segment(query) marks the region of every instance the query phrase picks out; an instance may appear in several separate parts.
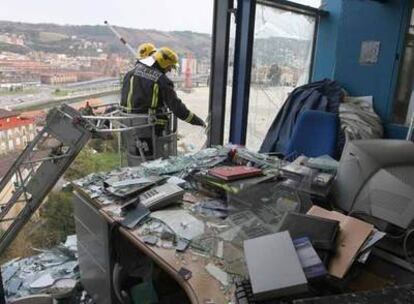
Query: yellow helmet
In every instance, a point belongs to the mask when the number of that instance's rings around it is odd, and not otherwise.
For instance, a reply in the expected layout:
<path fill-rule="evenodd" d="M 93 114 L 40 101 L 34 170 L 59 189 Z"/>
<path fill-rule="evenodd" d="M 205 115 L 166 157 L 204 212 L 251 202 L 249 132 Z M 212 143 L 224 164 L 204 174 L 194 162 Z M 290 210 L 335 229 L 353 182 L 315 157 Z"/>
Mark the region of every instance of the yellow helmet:
<path fill-rule="evenodd" d="M 153 56 L 154 58 L 161 68 L 165 69 L 169 67 L 176 68 L 176 67 L 178 63 L 178 55 L 171 49 L 167 47 L 162 47 L 156 51 Z"/>
<path fill-rule="evenodd" d="M 151 55 L 156 52 L 156 48 L 154 44 L 150 43 L 144 43 L 140 45 L 139 46 L 137 50 L 136 57 L 138 59 L 143 59 Z"/>

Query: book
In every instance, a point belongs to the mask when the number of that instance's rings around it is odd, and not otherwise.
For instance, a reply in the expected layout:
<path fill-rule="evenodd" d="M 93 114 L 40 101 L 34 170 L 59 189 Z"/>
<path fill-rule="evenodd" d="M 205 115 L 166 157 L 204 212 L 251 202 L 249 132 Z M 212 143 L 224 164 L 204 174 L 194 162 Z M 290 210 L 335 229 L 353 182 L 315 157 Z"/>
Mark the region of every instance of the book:
<path fill-rule="evenodd" d="M 218 167 L 208 170 L 209 174 L 216 177 L 227 181 L 231 181 L 244 178 L 258 176 L 262 175 L 262 170 L 254 167 L 244 166 L 221 166 L 223 167 Z"/>
<path fill-rule="evenodd" d="M 323 277 L 328 273 L 325 267 L 320 258 L 316 252 L 310 241 L 306 236 L 302 238 L 294 239 L 293 242 L 298 256 L 306 277 L 309 280 L 311 280 Z"/>

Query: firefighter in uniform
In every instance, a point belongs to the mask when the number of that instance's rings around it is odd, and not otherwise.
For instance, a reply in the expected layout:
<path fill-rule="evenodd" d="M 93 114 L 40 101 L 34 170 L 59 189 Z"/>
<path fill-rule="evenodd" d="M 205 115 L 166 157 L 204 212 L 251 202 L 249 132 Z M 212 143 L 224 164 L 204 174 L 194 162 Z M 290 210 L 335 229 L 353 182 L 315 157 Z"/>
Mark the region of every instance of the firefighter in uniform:
<path fill-rule="evenodd" d="M 156 119 L 156 131 L 159 136 L 165 128 L 169 123 L 168 118 L 164 114 L 168 108 L 177 118 L 185 121 L 191 124 L 205 127 L 204 121 L 189 110 L 178 97 L 174 89 L 174 84 L 165 74 L 175 68 L 178 62 L 178 56 L 174 51 L 166 47 L 162 47 L 155 52 L 152 56 L 138 61 L 134 68 L 125 75 L 123 82 L 121 93 L 121 105 L 127 113 L 142 114 L 148 114 L 153 115 Z"/>
<path fill-rule="evenodd" d="M 138 47 L 136 55 L 136 58 L 138 61 L 148 57 L 152 55 L 156 52 L 156 48 L 154 44 L 150 43 L 143 43 L 138 46 Z"/>
<path fill-rule="evenodd" d="M 178 61 L 178 57 L 176 53 L 167 47 L 162 47 L 152 55 L 155 62 L 152 66 L 148 66 L 139 61 L 135 67 L 124 76 L 121 97 L 121 105 L 125 108 L 127 112 L 134 113 L 148 113 L 156 115 L 162 112 L 165 107 L 172 111 L 178 118 L 191 124 L 205 127 L 204 121 L 196 115 L 187 109 L 187 108 L 178 97 L 174 89 L 173 82 L 164 74 L 174 69 Z"/>

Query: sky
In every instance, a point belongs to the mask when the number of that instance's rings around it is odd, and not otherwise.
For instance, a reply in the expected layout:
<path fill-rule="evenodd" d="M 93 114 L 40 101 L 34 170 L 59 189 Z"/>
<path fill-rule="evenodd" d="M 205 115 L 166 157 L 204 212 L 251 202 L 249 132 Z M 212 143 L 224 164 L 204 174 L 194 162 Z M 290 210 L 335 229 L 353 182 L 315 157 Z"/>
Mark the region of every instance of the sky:
<path fill-rule="evenodd" d="M 211 33 L 212 29 L 213 0 L 95 0 L 0 0 L 0 20 L 4 20 L 37 23 L 45 22 L 49 23 L 82 25 L 86 24 L 90 25 L 103 24 L 104 19 L 114 25 L 143 29 L 154 29 L 170 31 L 173 30 L 188 30 L 205 33 Z M 318 6 L 322 0 L 293 0 L 306 5 Z"/>
<path fill-rule="evenodd" d="M 212 29 L 213 0 L 207 0 L 97 0 L 0 0 L 0 20 L 4 20 L 37 23 L 45 22 L 61 24 L 90 25 L 102 24 L 105 20 L 114 25 L 143 29 L 154 29 L 170 31 L 173 30 L 188 30 L 205 33 L 211 33 Z"/>

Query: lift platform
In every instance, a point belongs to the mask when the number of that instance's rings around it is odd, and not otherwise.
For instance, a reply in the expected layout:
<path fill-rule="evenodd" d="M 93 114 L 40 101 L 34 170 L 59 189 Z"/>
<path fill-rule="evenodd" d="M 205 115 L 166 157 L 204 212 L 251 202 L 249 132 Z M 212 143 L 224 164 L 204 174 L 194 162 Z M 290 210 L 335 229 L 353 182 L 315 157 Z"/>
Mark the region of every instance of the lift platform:
<path fill-rule="evenodd" d="M 92 136 L 91 124 L 84 120 L 78 112 L 69 106 L 64 105 L 59 108 L 52 109 L 47 116 L 45 126 L 26 147 L 0 182 L 0 193 L 9 188 L 9 198 L 0 204 L 0 223 L 12 222 L 0 237 L 0 255 L 5 250 L 42 203 L 44 199 Z"/>
<path fill-rule="evenodd" d="M 2 199 L 0 206 L 0 223 L 11 222 L 0 237 L 0 255 L 9 246 L 22 228 L 30 219 L 39 207 L 45 198 L 93 135 L 105 133 L 123 133 L 125 139 L 128 158 L 128 165 L 138 164 L 143 161 L 175 155 L 177 151 L 176 120 L 171 113 L 162 113 L 170 117 L 169 123 L 161 134 L 156 134 L 156 119 L 150 115 L 142 114 L 130 114 L 126 113 L 116 106 L 112 106 L 113 111 L 97 116 L 82 116 L 78 111 L 65 104 L 57 108 L 52 109 L 47 116 L 45 126 L 27 146 L 16 160 L 0 182 L 0 192 Z"/>

